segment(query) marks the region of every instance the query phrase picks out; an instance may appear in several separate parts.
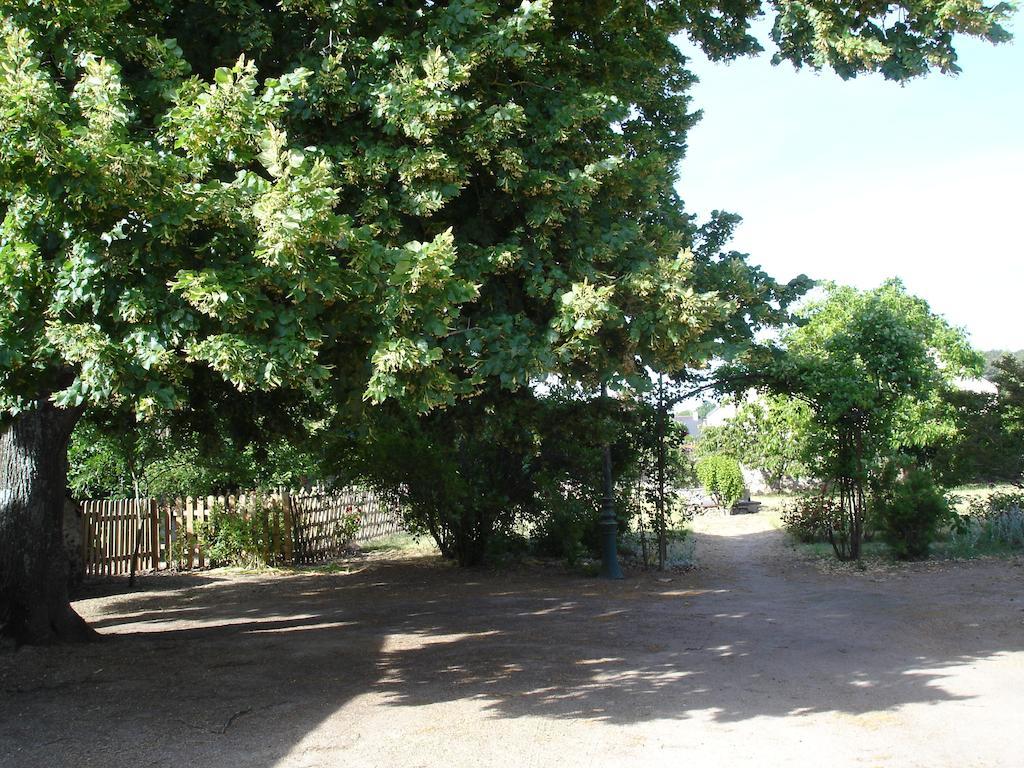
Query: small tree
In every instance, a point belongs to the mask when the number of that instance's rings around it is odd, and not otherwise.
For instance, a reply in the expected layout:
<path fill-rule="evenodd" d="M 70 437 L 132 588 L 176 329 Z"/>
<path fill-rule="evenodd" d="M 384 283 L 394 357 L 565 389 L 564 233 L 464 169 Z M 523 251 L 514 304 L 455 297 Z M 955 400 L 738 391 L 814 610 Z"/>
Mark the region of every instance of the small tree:
<path fill-rule="evenodd" d="M 341 459 L 346 471 L 397 497 L 403 507 L 406 525 L 413 533 L 431 536 L 443 555 L 466 567 L 482 564 L 496 535 L 511 534 L 516 522 L 534 513 L 536 498 L 532 467 L 538 450 L 536 428 L 538 406 L 528 389 L 509 397 L 495 390 L 444 410 L 418 415 L 393 407 L 367 415 L 365 431 L 357 433 Z"/>
<path fill-rule="evenodd" d="M 880 480 L 888 465 L 907 449 L 928 445 L 949 435 L 955 428 L 941 404 L 941 394 L 957 375 L 980 371 L 983 360 L 970 347 L 962 333 L 931 312 L 927 302 L 908 294 L 899 280 L 890 280 L 876 290 L 861 292 L 849 287 L 828 286 L 825 298 L 808 305 L 802 312 L 804 323 L 784 335 L 782 348 L 762 348 L 742 365 L 724 367 L 720 374 L 727 386 L 747 388 L 755 383 L 770 391 L 787 394 L 804 401 L 815 415 L 807 437 L 805 458 L 814 475 L 825 481 L 825 491 L 836 498 L 842 512 L 829 527 L 828 535 L 837 556 L 843 560 L 860 558 L 870 484 Z"/>

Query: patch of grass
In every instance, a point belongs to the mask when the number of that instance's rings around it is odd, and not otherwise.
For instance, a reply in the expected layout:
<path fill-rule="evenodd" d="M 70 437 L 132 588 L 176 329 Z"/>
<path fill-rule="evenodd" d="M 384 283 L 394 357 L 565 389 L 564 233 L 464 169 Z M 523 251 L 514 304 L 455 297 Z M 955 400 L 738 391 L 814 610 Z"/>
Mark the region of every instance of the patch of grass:
<path fill-rule="evenodd" d="M 961 560 L 992 557 L 1010 558 L 1021 554 L 1021 549 L 1001 541 L 981 540 L 973 542 L 951 535 L 945 539 L 936 542 L 933 548 L 932 559 L 946 559 Z"/>
<path fill-rule="evenodd" d="M 985 484 L 975 484 L 956 487 L 950 491 L 952 497 L 954 510 L 959 514 L 966 514 L 969 510 L 972 501 L 984 499 L 995 493 L 1012 493 L 1020 490 L 1011 484 L 1006 483 L 993 485 Z"/>
<path fill-rule="evenodd" d="M 423 537 L 417 538 L 411 534 L 402 532 L 376 538 L 368 541 L 349 544 L 349 551 L 336 560 L 322 564 L 298 566 L 294 569 L 306 573 L 341 574 L 352 573 L 360 569 L 359 560 L 367 558 L 399 558 L 438 555 L 438 551 L 432 540 Z"/>
<path fill-rule="evenodd" d="M 883 542 L 871 541 L 862 543 L 862 560 L 869 562 L 874 561 L 890 561 L 894 559 L 891 555 L 887 546 Z M 801 543 L 794 541 L 796 548 L 815 558 L 833 560 L 839 562 L 830 543 L 824 542 Z"/>
<path fill-rule="evenodd" d="M 784 505 L 789 504 L 795 500 L 800 498 L 800 494 L 783 492 L 776 494 L 758 494 L 751 496 L 752 501 L 761 502 L 762 508 L 769 507 L 780 507 Z"/>
<path fill-rule="evenodd" d="M 292 569 L 286 566 L 281 567 L 268 565 L 246 566 L 226 565 L 224 566 L 218 566 L 211 569 L 213 571 L 230 575 L 267 575 L 284 574 L 290 572 Z"/>

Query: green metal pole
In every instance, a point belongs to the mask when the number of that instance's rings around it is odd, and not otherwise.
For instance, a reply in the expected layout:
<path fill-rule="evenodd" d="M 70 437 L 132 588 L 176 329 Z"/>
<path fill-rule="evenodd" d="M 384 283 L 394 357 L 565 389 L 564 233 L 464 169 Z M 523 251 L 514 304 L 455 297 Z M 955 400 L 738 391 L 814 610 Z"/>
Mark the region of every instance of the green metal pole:
<path fill-rule="evenodd" d="M 614 494 L 610 444 L 606 441 L 602 448 L 603 459 L 604 491 L 600 521 L 600 526 L 602 542 L 602 561 L 601 576 L 610 579 L 624 579 L 623 575 L 618 562 L 617 553 L 617 544 L 618 522 L 614 507 Z M 607 385 L 602 383 L 602 398 L 607 399 Z"/>

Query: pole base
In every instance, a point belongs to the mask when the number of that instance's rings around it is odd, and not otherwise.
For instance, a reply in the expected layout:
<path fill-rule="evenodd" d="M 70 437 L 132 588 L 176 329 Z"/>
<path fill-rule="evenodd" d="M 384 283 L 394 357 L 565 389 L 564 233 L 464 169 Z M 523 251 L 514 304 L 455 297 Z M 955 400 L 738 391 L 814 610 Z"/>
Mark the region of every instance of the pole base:
<path fill-rule="evenodd" d="M 610 524 L 602 523 L 602 562 L 600 574 L 602 578 L 620 580 L 624 578 L 617 558 L 617 521 Z"/>

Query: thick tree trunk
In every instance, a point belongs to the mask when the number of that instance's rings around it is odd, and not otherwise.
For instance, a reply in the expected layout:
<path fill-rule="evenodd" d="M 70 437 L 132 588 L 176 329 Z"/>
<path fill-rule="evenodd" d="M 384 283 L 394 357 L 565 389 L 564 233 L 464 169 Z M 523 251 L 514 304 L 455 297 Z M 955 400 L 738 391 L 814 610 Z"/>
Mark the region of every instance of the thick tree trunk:
<path fill-rule="evenodd" d="M 88 640 L 96 634 L 71 608 L 68 595 L 68 562 L 63 535 L 63 523 L 67 476 L 67 450 L 72 430 L 80 415 L 78 411 L 56 408 L 45 397 L 36 409 L 7 420 L 0 429 L 0 634 L 12 637 L 19 643 L 39 644 Z"/>

